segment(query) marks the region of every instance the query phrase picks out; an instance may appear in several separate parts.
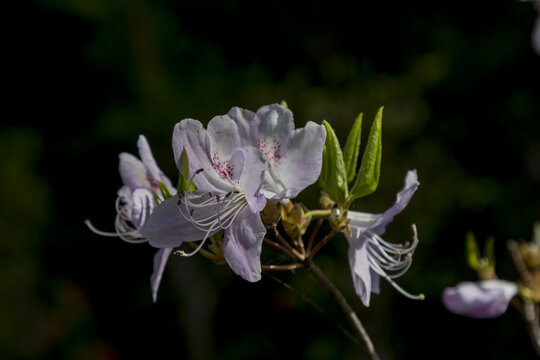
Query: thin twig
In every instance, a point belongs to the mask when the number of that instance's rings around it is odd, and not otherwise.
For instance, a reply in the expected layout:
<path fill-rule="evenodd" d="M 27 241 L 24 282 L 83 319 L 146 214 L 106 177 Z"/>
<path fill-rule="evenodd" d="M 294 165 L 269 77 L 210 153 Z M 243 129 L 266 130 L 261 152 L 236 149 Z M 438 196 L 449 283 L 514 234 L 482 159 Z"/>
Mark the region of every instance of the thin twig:
<path fill-rule="evenodd" d="M 342 230 L 334 227 L 331 232 L 323 238 L 320 242 L 315 245 L 313 249 L 308 255 L 309 259 L 313 258 L 316 253 L 330 240 L 338 233 Z"/>
<path fill-rule="evenodd" d="M 294 258 L 295 257 L 293 253 L 284 247 L 277 243 L 265 237 L 263 240 L 264 242 L 265 243 L 271 246 L 288 255 Z"/>
<path fill-rule="evenodd" d="M 304 301 L 308 303 L 314 308 L 321 314 L 323 315 L 325 314 L 325 310 L 319 306 L 305 294 L 295 288 L 291 286 L 287 283 L 276 277 L 266 273 L 264 274 L 270 277 L 277 282 L 289 290 L 293 292 L 298 296 Z M 327 320 L 334 324 L 341 332 L 357 345 L 361 345 L 357 338 L 356 338 L 348 331 L 344 327 L 338 323 L 333 319 L 326 316 Z"/>
<path fill-rule="evenodd" d="M 294 263 L 296 264 L 280 265 L 262 265 L 262 270 L 281 271 L 293 270 L 297 268 L 304 267 L 304 264 L 300 263 Z"/>
<path fill-rule="evenodd" d="M 272 228 L 274 235 L 279 242 L 286 248 L 296 256 L 299 260 L 303 261 L 306 257 L 300 253 L 295 249 L 283 238 L 279 232 L 276 227 L 272 227 Z"/>
<path fill-rule="evenodd" d="M 532 341 L 534 349 L 538 356 L 540 356 L 540 329 L 538 305 L 526 299 L 523 299 L 524 318 L 526 322 L 526 326 Z M 517 242 L 513 240 L 508 240 L 507 245 L 515 266 L 521 276 L 522 280 L 526 287 L 530 289 L 534 286 L 532 277 L 523 259 Z"/>
<path fill-rule="evenodd" d="M 312 232 L 311 233 L 310 239 L 309 239 L 307 247 L 307 253 L 309 254 L 311 251 L 313 244 L 315 238 L 317 233 L 321 226 L 324 220 L 324 219 L 321 218 L 320 220 L 319 218 Z"/>
<path fill-rule="evenodd" d="M 514 264 L 526 286 L 530 288 L 532 285 L 532 279 L 530 274 L 527 269 L 526 265 L 521 255 L 518 243 L 512 239 L 507 242 L 507 246 L 512 257 Z"/>
<path fill-rule="evenodd" d="M 357 315 L 353 310 L 339 290 L 335 286 L 326 276 L 318 266 L 309 258 L 304 261 L 305 265 L 311 272 L 333 296 L 336 301 L 339 305 L 351 324 L 354 328 L 358 338 L 365 346 L 369 355 L 372 360 L 380 360 L 376 352 L 373 344 Z"/>

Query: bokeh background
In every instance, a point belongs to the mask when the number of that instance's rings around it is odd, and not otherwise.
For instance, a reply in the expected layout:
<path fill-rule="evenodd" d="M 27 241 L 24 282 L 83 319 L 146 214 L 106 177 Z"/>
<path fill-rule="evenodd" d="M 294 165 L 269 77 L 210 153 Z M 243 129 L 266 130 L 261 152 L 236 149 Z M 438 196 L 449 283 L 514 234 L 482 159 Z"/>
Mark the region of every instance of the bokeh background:
<path fill-rule="evenodd" d="M 411 270 L 398 281 L 406 290 L 427 294 L 424 302 L 408 300 L 385 284 L 366 309 L 354 295 L 346 255 L 347 245 L 342 235 L 333 240 L 317 260 L 358 311 L 383 359 L 526 359 L 535 358 L 522 320 L 512 309 L 496 320 L 473 320 L 448 313 L 439 301 L 442 289 L 464 279 L 474 280 L 476 275 L 465 266 L 464 235 L 472 230 L 482 244 L 489 235 L 495 236 L 498 276 L 511 280 L 517 279 L 504 245 L 508 238 L 530 239 L 533 221 L 540 219 L 540 56 L 531 49 L 531 30 L 538 14 L 530 3 L 507 0 L 472 2 L 359 2 L 353 6 L 343 1 L 274 1 L 264 4 L 252 1 L 39 0 L 11 2 L 4 24 L 4 113 L 0 127 L 0 359 L 194 359 L 359 359 L 364 353 L 337 328 L 348 325 L 329 295 L 305 272 L 273 274 L 316 303 L 323 313 L 268 275 L 253 285 L 199 256 L 188 259 L 170 258 L 156 305 L 151 301 L 149 282 L 154 250 L 145 244 L 136 246 L 92 234 L 82 223 L 88 217 L 102 230 L 113 230 L 115 192 L 122 185 L 118 173 L 118 154 L 123 151 L 135 153 L 137 136 L 145 133 L 163 170 L 176 181 L 170 141 L 174 124 L 187 116 L 204 122 L 236 105 L 255 110 L 262 105 L 286 100 L 299 126 L 308 121 L 329 120 L 343 142 L 358 112 L 365 113 L 364 136 L 378 107 L 384 104 L 382 177 L 378 192 L 355 203 L 354 209 L 377 212 L 391 205 L 408 169 L 417 168 L 422 185 L 408 207 L 388 229 L 386 240 L 403 241 L 410 239 L 410 223 L 417 223 L 421 242 Z M 309 206 L 317 205 L 318 190 L 313 186 L 300 199 Z"/>

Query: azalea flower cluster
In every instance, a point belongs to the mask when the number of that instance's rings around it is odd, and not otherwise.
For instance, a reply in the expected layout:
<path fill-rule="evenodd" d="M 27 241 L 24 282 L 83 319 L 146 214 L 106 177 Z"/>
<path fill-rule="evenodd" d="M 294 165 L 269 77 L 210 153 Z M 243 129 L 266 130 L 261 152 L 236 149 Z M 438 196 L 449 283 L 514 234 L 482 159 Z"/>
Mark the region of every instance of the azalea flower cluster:
<path fill-rule="evenodd" d="M 480 280 L 476 282 L 468 281 L 462 282 L 453 287 L 445 288 L 442 295 L 443 303 L 448 310 L 457 314 L 474 318 L 494 318 L 500 316 L 506 312 L 508 307 L 511 302 L 523 317 L 530 334 L 533 346 L 540 357 L 540 222 L 535 227 L 535 233 L 533 241 L 529 242 L 509 240 L 507 245 L 516 268 L 521 276 L 519 283 L 498 279 L 495 271 L 494 238 L 489 238 L 486 243 L 483 257 L 481 256 L 477 242 L 472 233 L 468 233 L 466 245 L 468 265 L 476 271 Z"/>
<path fill-rule="evenodd" d="M 256 112 L 234 107 L 225 115 L 213 117 L 205 128 L 198 120 L 184 119 L 175 126 L 172 139 L 174 158 L 180 174 L 176 189 L 158 167 L 145 137 L 141 135 L 138 141 L 140 159 L 128 153 L 120 154 L 120 174 L 124 185 L 117 191 L 115 231 L 110 233 L 98 230 L 87 220 L 87 225 L 96 233 L 106 236 L 117 236 L 130 243 L 147 242 L 158 250 L 154 258 L 154 271 L 151 277 L 152 296 L 155 301 L 165 266 L 171 254 L 188 257 L 198 253 L 218 263 L 226 263 L 233 272 L 250 282 L 260 281 L 262 270 L 290 270 L 301 267 L 309 268 L 325 285 L 329 281 L 314 264 L 313 257 L 335 235 L 343 233 L 349 244 L 348 258 L 355 290 L 365 306 L 369 306 L 371 293 L 379 293 L 379 277 L 384 278 L 402 294 L 416 300 L 424 296 L 407 293 L 393 280 L 405 273 L 412 263 L 412 255 L 419 241 L 414 224 L 412 240 L 404 245 L 387 242 L 382 237 L 388 224 L 406 207 L 419 185 L 416 170 L 406 173 L 404 188 L 398 192 L 395 204 L 380 215 L 349 210 L 354 200 L 374 192 L 378 185 L 381 159 L 382 107 L 375 117 L 358 171 L 362 114 L 357 119 L 342 151 L 331 125 L 324 120 L 322 126 L 310 121 L 303 128 L 295 129 L 293 114 L 285 104 L 271 104 L 260 108 Z M 304 189 L 318 181 L 322 190 L 321 209 L 309 210 L 303 204 L 292 202 Z M 287 255 L 291 264 L 262 265 L 260 260 L 263 243 Z M 318 242 L 314 240 L 323 220 L 328 220 L 333 230 Z M 303 236 L 309 227 L 312 231 L 308 244 L 304 243 Z M 310 227 L 311 220 L 318 222 Z"/>

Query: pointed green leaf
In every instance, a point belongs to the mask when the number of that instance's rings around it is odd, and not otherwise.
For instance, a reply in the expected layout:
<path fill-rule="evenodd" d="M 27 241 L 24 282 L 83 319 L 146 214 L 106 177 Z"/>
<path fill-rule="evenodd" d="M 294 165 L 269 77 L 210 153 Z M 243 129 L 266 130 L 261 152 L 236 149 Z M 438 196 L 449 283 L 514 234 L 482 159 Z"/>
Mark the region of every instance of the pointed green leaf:
<path fill-rule="evenodd" d="M 190 174 L 189 163 L 189 159 L 187 153 L 185 149 L 183 149 L 180 157 L 178 166 L 181 174 L 186 178 L 189 178 Z"/>
<path fill-rule="evenodd" d="M 186 191 L 190 191 L 195 190 L 195 186 L 189 183 L 188 178 L 190 177 L 189 170 L 189 161 L 187 153 L 184 148 L 181 154 L 179 161 L 179 166 L 180 172 L 177 187 L 177 192 Z"/>
<path fill-rule="evenodd" d="M 367 144 L 362 157 L 361 167 L 356 177 L 356 180 L 350 193 L 351 200 L 355 198 L 363 197 L 372 193 L 376 190 L 379 182 L 382 151 L 382 122 L 383 106 L 378 111 L 372 124 L 368 138 Z"/>
<path fill-rule="evenodd" d="M 356 174 L 356 170 L 357 166 L 359 151 L 361 140 L 361 130 L 362 118 L 363 114 L 361 112 L 357 118 L 346 141 L 344 152 L 344 159 L 347 175 L 347 180 L 349 183 L 353 181 Z"/>
<path fill-rule="evenodd" d="M 179 174 L 179 176 L 177 188 L 177 192 L 186 191 L 191 191 L 196 189 L 194 185 L 191 183 L 190 185 L 189 182 L 182 174 Z M 189 189 L 188 187 L 189 185 Z"/>
<path fill-rule="evenodd" d="M 484 257 L 487 258 L 488 264 L 488 266 L 493 267 L 495 266 L 495 262 L 494 241 L 494 237 L 489 237 L 486 242 L 485 244 L 484 251 Z"/>
<path fill-rule="evenodd" d="M 280 105 L 284 107 L 284 108 L 288 108 L 288 105 L 286 101 L 284 100 L 283 99 L 280 103 Z"/>
<path fill-rule="evenodd" d="M 466 236 L 466 252 L 468 265 L 474 270 L 479 270 L 480 266 L 480 261 L 481 255 L 475 238 L 472 232 L 468 232 Z"/>
<path fill-rule="evenodd" d="M 162 201 L 158 194 L 153 190 L 152 189 L 152 193 L 156 202 L 157 205 L 161 204 Z"/>
<path fill-rule="evenodd" d="M 347 197 L 348 189 L 345 165 L 339 141 L 330 124 L 323 119 L 323 124 L 325 127 L 327 134 L 323 151 L 322 167 L 319 182 L 320 187 L 328 194 L 330 198 L 338 204 L 342 205 Z"/>
<path fill-rule="evenodd" d="M 173 196 L 170 191 L 165 184 L 158 180 L 158 183 L 162 194 L 164 199 L 167 199 Z"/>

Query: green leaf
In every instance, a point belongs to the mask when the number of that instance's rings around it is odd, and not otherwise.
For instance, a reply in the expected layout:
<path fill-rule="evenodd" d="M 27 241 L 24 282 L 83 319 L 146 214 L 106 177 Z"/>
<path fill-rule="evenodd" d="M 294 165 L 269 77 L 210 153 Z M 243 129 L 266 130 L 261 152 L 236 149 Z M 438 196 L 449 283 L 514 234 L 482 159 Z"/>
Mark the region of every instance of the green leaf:
<path fill-rule="evenodd" d="M 323 119 L 323 124 L 325 127 L 327 134 L 323 151 L 322 167 L 319 182 L 320 187 L 329 195 L 329 197 L 339 205 L 343 205 L 347 196 L 348 191 L 346 170 L 342 152 L 338 139 L 330 124 Z"/>
<path fill-rule="evenodd" d="M 158 180 L 158 183 L 162 194 L 164 199 L 167 199 L 173 196 L 170 191 L 165 184 Z"/>
<path fill-rule="evenodd" d="M 488 266 L 493 267 L 495 266 L 495 262 L 494 241 L 494 237 L 489 237 L 486 242 L 485 244 L 484 251 L 484 257 L 487 258 L 488 262 Z"/>
<path fill-rule="evenodd" d="M 347 138 L 344 150 L 344 159 L 347 175 L 347 180 L 349 183 L 353 181 L 356 174 L 356 170 L 357 166 L 359 151 L 361 140 L 361 127 L 363 114 L 360 113 L 357 118 Z"/>
<path fill-rule="evenodd" d="M 195 186 L 193 184 L 189 184 L 188 178 L 190 177 L 189 170 L 189 161 L 187 153 L 183 148 L 179 161 L 179 166 L 180 172 L 177 187 L 177 192 L 179 193 L 182 191 L 190 191 L 195 190 Z"/>
<path fill-rule="evenodd" d="M 480 261 L 481 257 L 478 245 L 474 236 L 472 232 L 468 232 L 466 236 L 466 252 L 468 265 L 474 270 L 479 270 L 480 266 Z"/>
<path fill-rule="evenodd" d="M 152 193 L 156 202 L 157 205 L 161 204 L 162 201 L 158 194 L 153 190 L 152 189 Z"/>
<path fill-rule="evenodd" d="M 185 178 L 189 178 L 190 174 L 189 163 L 189 159 L 187 153 L 185 149 L 183 149 L 180 157 L 178 165 L 180 172 Z"/>
<path fill-rule="evenodd" d="M 362 157 L 361 166 L 350 194 L 350 200 L 368 195 L 374 192 L 377 188 L 379 181 L 382 150 L 382 122 L 383 106 L 378 111 L 372 124 L 368 138 L 368 141 Z"/>
<path fill-rule="evenodd" d="M 196 189 L 194 185 L 189 183 L 189 181 L 181 174 L 179 174 L 178 182 L 177 187 L 177 192 L 186 191 L 191 191 Z M 188 184 L 189 185 L 189 189 L 188 186 Z"/>

